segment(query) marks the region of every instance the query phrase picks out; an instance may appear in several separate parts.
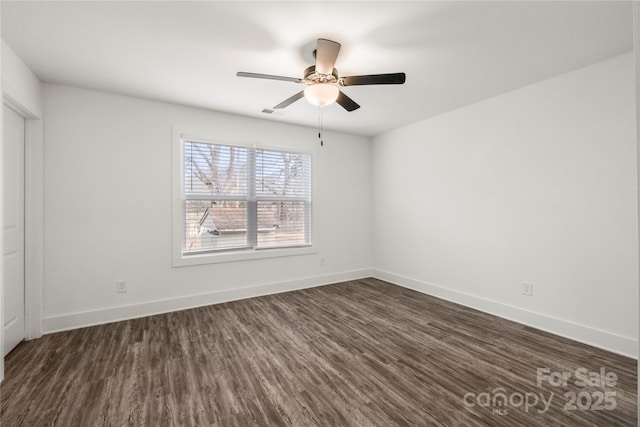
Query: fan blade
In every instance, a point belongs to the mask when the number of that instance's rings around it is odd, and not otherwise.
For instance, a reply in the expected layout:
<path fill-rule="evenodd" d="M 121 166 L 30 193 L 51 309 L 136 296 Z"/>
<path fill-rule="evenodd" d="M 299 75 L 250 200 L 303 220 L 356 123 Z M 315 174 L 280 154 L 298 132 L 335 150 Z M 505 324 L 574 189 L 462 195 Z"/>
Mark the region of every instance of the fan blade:
<path fill-rule="evenodd" d="M 304 91 L 302 91 L 298 93 L 285 100 L 279 104 L 273 107 L 274 110 L 278 109 L 282 109 L 286 107 L 300 99 L 304 97 Z"/>
<path fill-rule="evenodd" d="M 341 44 L 327 39 L 318 39 L 317 42 L 315 71 L 318 73 L 328 75 L 332 74 L 337 57 L 340 50 Z"/>
<path fill-rule="evenodd" d="M 244 72 L 237 72 L 236 76 L 243 77 L 257 78 L 264 79 L 275 80 L 292 82 L 297 83 L 303 83 L 304 81 L 303 79 L 290 77 L 281 76 L 264 74 Z"/>
<path fill-rule="evenodd" d="M 341 86 L 368 85 L 395 84 L 404 84 L 406 79 L 405 73 L 391 73 L 389 74 L 381 74 L 354 76 L 342 77 L 339 82 Z"/>
<path fill-rule="evenodd" d="M 360 108 L 360 105 L 358 104 L 352 99 L 346 95 L 341 91 L 340 90 L 338 97 L 337 96 L 336 102 L 340 105 L 346 110 L 350 112 Z"/>

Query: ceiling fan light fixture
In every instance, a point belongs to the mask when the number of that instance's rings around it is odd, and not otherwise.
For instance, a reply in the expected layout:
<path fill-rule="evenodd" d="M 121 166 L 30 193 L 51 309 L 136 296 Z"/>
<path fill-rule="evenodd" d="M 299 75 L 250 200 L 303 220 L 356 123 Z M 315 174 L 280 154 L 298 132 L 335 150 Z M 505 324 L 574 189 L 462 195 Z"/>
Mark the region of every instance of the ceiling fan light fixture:
<path fill-rule="evenodd" d="M 335 86 L 331 84 L 323 83 L 316 84 L 310 85 L 304 90 L 304 95 L 306 100 L 312 104 L 321 107 L 323 107 L 332 103 L 335 102 L 338 97 L 339 93 L 339 89 Z"/>

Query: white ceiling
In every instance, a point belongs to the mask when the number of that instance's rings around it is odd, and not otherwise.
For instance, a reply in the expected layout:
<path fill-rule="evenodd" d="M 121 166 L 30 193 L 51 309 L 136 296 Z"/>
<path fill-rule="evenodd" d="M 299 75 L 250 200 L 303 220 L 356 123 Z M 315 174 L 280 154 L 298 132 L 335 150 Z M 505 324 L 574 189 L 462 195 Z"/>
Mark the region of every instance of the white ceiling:
<path fill-rule="evenodd" d="M 301 100 L 286 109 L 283 115 L 265 115 L 261 110 L 275 105 L 302 89 L 293 83 L 235 77 L 237 70 L 302 78 L 302 70 L 313 63 L 310 55 L 318 36 L 343 43 L 336 65 L 341 76 L 405 71 L 408 81 L 402 86 L 361 86 L 342 89 L 363 107 L 351 113 L 334 104 L 323 109 L 325 128 L 370 136 L 458 108 L 632 50 L 632 2 L 607 1 L 601 2 L 452 2 L 328 2 L 133 2 L 119 1 L 43 2 L 1 1 L 2 37 L 41 80 L 137 96 L 267 119 L 313 126 L 318 124 L 319 109 Z"/>

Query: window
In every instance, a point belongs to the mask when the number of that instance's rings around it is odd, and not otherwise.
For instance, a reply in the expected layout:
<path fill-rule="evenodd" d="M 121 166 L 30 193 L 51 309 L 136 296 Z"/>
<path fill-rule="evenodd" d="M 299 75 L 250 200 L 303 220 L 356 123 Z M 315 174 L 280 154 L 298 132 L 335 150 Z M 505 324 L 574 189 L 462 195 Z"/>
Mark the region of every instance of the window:
<path fill-rule="evenodd" d="M 181 138 L 182 167 L 181 174 L 182 246 L 181 256 L 209 254 L 232 251 L 253 251 L 282 248 L 311 246 L 311 214 L 312 210 L 311 189 L 311 154 L 307 153 L 221 144 Z"/>

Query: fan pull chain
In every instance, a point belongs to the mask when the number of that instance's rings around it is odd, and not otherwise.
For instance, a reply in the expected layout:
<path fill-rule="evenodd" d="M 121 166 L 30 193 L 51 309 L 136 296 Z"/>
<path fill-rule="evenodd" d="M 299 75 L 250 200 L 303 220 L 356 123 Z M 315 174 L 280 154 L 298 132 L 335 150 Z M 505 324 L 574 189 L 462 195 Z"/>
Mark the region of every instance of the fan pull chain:
<path fill-rule="evenodd" d="M 318 139 L 319 137 L 321 148 L 323 145 L 322 133 L 323 131 L 323 116 L 322 107 L 319 107 L 319 126 Z"/>

